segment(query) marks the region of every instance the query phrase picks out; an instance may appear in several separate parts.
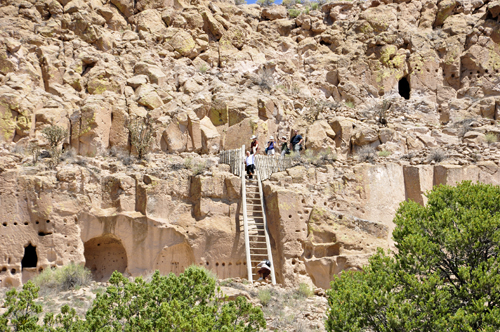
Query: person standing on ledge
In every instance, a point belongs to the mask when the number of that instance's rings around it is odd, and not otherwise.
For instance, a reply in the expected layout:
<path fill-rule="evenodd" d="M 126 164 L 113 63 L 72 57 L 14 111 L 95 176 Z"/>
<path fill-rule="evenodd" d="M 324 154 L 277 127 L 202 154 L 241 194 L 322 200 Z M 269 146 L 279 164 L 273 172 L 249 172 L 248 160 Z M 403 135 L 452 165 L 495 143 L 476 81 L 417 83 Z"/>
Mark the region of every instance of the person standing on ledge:
<path fill-rule="evenodd" d="M 254 153 L 252 156 L 250 153 L 250 151 L 246 151 L 245 166 L 245 170 L 247 171 L 247 175 L 249 179 L 253 179 L 253 176 L 255 172 L 255 157 Z"/>
<path fill-rule="evenodd" d="M 298 133 L 298 129 L 294 131 L 294 135 L 291 139 L 291 142 L 292 150 L 300 155 L 300 151 L 302 150 L 303 137 Z"/>
<path fill-rule="evenodd" d="M 275 153 L 275 146 L 274 137 L 272 136 L 270 136 L 270 140 L 268 141 L 268 145 L 266 149 L 267 152 L 266 152 L 268 156 L 270 155 L 274 155 Z"/>
<path fill-rule="evenodd" d="M 281 141 L 282 139 L 281 152 L 281 156 L 284 157 L 285 157 L 285 155 L 290 153 L 290 150 L 289 150 L 286 136 L 282 136 Z"/>
<path fill-rule="evenodd" d="M 259 147 L 259 145 L 257 141 L 257 136 L 253 135 L 251 138 L 252 141 L 250 147 L 251 151 L 250 153 L 254 155 L 257 154 Z"/>

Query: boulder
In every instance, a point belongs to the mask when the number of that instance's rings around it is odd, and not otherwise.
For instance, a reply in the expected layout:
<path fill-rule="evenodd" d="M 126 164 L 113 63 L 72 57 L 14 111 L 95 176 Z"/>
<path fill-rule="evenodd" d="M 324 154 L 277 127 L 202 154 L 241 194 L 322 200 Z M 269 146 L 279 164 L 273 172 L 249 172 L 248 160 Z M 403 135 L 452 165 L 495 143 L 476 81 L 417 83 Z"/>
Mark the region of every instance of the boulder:
<path fill-rule="evenodd" d="M 142 85 L 136 89 L 136 94 L 138 98 L 137 102 L 141 105 L 145 106 L 151 110 L 152 110 L 163 105 L 163 101 L 162 100 L 156 91 L 155 87 L 149 84 L 144 84 L 146 85 Z"/>
<path fill-rule="evenodd" d="M 470 109 L 469 107 L 469 111 L 472 115 L 473 114 L 479 115 L 485 118 L 494 119 L 496 115 L 497 110 L 495 97 L 487 97 L 489 98 L 484 98 L 471 105 Z"/>
<path fill-rule="evenodd" d="M 60 50 L 58 46 L 54 45 L 48 46 L 42 46 L 37 49 L 38 55 L 42 60 L 41 62 L 41 66 L 44 84 L 47 90 L 51 84 L 63 84 L 63 77 L 64 71 L 62 67 L 62 64 L 58 57 Z"/>
<path fill-rule="evenodd" d="M 335 149 L 335 133 L 330 126 L 326 120 L 316 120 L 313 124 L 309 126 L 306 136 L 306 145 L 308 150 L 310 149 L 315 152 L 324 151 L 331 148 Z"/>
<path fill-rule="evenodd" d="M 77 12 L 82 11 L 88 8 L 87 4 L 82 0 L 73 0 L 69 2 L 64 6 L 64 12 L 68 14 L 74 13 Z"/>
<path fill-rule="evenodd" d="M 163 133 L 162 137 L 165 142 L 165 151 L 170 153 L 177 152 L 182 152 L 187 150 L 187 146 L 189 137 L 189 134 L 187 126 L 187 118 L 181 120 L 182 122 L 175 121 L 171 121 L 168 125 Z"/>
<path fill-rule="evenodd" d="M 96 94 L 94 95 L 102 94 L 107 91 L 113 92 L 121 95 L 124 91 L 126 81 L 123 76 L 121 68 L 115 65 L 111 65 L 107 64 L 106 66 L 96 66 L 92 68 L 88 74 L 88 78 L 87 89 L 90 94 Z"/>
<path fill-rule="evenodd" d="M 115 5 L 118 9 L 125 17 L 129 17 L 133 15 L 134 14 L 134 10 L 135 0 L 111 0 L 111 3 Z"/>
<path fill-rule="evenodd" d="M 79 111 L 74 113 L 71 117 L 72 125 L 72 139 L 78 139 L 77 145 L 78 153 L 84 156 L 94 156 L 98 153 L 103 152 L 109 147 L 109 138 L 111 123 L 112 106 L 100 97 L 91 97 L 86 100 L 84 105 Z"/>
<path fill-rule="evenodd" d="M 493 1 L 488 4 L 488 10 L 491 14 L 493 18 L 496 18 L 500 13 L 500 1 Z"/>
<path fill-rule="evenodd" d="M 205 10 L 201 14 L 203 18 L 204 22 L 204 28 L 205 32 L 210 34 L 216 38 L 217 40 L 221 38 L 225 31 L 225 30 L 221 23 L 218 22 L 213 16 L 210 12 Z"/>
<path fill-rule="evenodd" d="M 431 148 L 437 147 L 438 145 L 435 138 L 429 135 L 419 134 L 417 134 L 418 139 L 423 142 L 426 147 Z"/>
<path fill-rule="evenodd" d="M 368 144 L 370 144 L 379 140 L 379 135 L 377 130 L 373 128 L 366 126 L 362 125 L 358 125 L 354 131 L 353 135 L 351 138 L 352 142 L 356 145 L 360 146 Z"/>
<path fill-rule="evenodd" d="M 155 9 L 160 10 L 164 8 L 173 7 L 173 3 L 175 3 L 171 0 L 135 0 L 136 4 L 136 10 L 140 12 L 146 10 L 151 9 Z"/>
<path fill-rule="evenodd" d="M 273 118 L 273 116 L 275 112 L 275 106 L 272 100 L 270 99 L 260 98 L 258 101 L 259 118 L 266 120 L 265 119 Z"/>
<path fill-rule="evenodd" d="M 360 17 L 366 20 L 369 24 L 370 28 L 368 28 L 367 32 L 371 32 L 380 33 L 397 27 L 397 16 L 394 9 L 388 6 L 379 6 L 377 7 L 372 7 L 361 13 Z"/>
<path fill-rule="evenodd" d="M 21 96 L 15 92 L 16 91 L 5 86 L 0 88 L 0 142 L 12 142 L 14 138 L 16 130 L 17 125 L 15 115 L 16 114 L 21 100 Z"/>
<path fill-rule="evenodd" d="M 167 30 L 160 14 L 157 10 L 151 9 L 143 11 L 138 14 L 134 16 L 137 23 L 137 28 L 139 32 L 143 31 L 149 33 L 153 36 L 158 40 L 164 39 L 162 38 L 167 32 Z"/>
<path fill-rule="evenodd" d="M 438 26 L 442 25 L 445 21 L 452 13 L 457 4 L 457 0 L 443 0 L 438 3 L 437 13 L 436 18 L 434 24 L 434 26 Z"/>
<path fill-rule="evenodd" d="M 183 56 L 191 58 L 197 57 L 198 53 L 195 48 L 196 44 L 193 38 L 187 31 L 183 30 L 179 30 L 168 42 L 176 52 Z"/>
<path fill-rule="evenodd" d="M 141 86 L 148 83 L 149 79 L 147 75 L 137 75 L 132 77 L 127 80 L 127 85 L 128 85 L 135 89 Z"/>
<path fill-rule="evenodd" d="M 200 122 L 200 128 L 202 136 L 202 153 L 210 154 L 214 154 L 219 152 L 221 140 L 221 136 L 218 132 L 216 128 L 211 121 L 209 117 L 204 117 Z"/>
<path fill-rule="evenodd" d="M 465 143 L 472 143 L 479 144 L 485 142 L 486 142 L 485 134 L 475 131 L 468 131 L 468 132 L 464 134 L 463 141 Z"/>
<path fill-rule="evenodd" d="M 10 57 L 9 56 L 9 52 L 6 46 L 2 44 L 0 44 L 0 73 L 4 75 L 17 70 L 18 66 L 14 58 Z"/>
<path fill-rule="evenodd" d="M 357 124 L 356 124 L 355 120 L 347 118 L 341 117 L 336 117 L 329 121 L 331 127 L 335 133 L 335 140 L 336 146 L 340 153 L 345 155 L 350 152 L 351 144 L 351 138 L 354 133 L 354 129 Z"/>
<path fill-rule="evenodd" d="M 163 72 L 161 68 L 155 65 L 152 65 L 148 63 L 142 62 L 138 62 L 134 67 L 134 73 L 137 75 L 146 75 L 151 83 L 161 86 L 165 85 L 167 77 Z"/>
<path fill-rule="evenodd" d="M 262 11 L 262 17 L 269 20 L 283 19 L 287 17 L 287 10 L 285 6 L 278 5 L 274 5 L 274 6 L 265 7 Z"/>

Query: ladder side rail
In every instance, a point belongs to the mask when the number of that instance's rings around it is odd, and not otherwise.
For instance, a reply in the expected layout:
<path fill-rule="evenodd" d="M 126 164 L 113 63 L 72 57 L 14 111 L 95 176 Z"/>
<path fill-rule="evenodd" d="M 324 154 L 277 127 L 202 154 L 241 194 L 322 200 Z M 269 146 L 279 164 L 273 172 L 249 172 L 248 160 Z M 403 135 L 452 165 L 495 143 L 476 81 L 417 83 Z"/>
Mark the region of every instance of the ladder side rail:
<path fill-rule="evenodd" d="M 265 210 L 264 199 L 261 180 L 259 173 L 257 171 L 257 179 L 259 190 L 259 192 L 261 203 L 262 212 L 264 225 L 264 230 L 266 242 L 267 251 L 268 255 L 268 259 L 271 263 L 271 275 L 272 285 L 276 285 L 275 269 L 273 261 L 272 249 L 271 248 L 269 235 L 269 231 L 267 223 L 266 211 Z"/>
<path fill-rule="evenodd" d="M 244 228 L 245 252 L 246 256 L 248 280 L 251 284 L 253 282 L 252 267 L 250 251 L 249 234 L 247 215 L 246 191 L 246 186 L 245 173 L 243 170 L 243 163 L 240 163 L 241 177 L 241 189 L 242 205 L 242 209 Z M 242 145 L 241 151 L 245 151 L 245 145 Z"/>

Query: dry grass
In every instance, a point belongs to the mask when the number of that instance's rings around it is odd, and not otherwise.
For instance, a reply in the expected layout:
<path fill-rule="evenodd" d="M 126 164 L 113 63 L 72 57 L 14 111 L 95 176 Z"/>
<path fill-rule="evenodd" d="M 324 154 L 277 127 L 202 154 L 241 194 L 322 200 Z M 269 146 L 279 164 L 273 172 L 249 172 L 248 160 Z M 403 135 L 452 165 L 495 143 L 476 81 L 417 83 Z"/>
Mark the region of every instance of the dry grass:
<path fill-rule="evenodd" d="M 498 140 L 498 136 L 494 133 L 488 133 L 485 135 L 485 139 L 488 144 L 496 143 Z"/>
<path fill-rule="evenodd" d="M 304 283 L 300 283 L 299 286 L 298 291 L 297 289 L 298 294 L 304 297 L 310 297 L 314 295 L 314 293 L 310 286 L 308 284 Z"/>
<path fill-rule="evenodd" d="M 384 151 L 379 151 L 378 154 L 378 156 L 383 157 L 387 157 L 391 155 L 391 152 L 386 150 L 382 150 Z"/>
<path fill-rule="evenodd" d="M 56 292 L 67 291 L 73 289 L 77 289 L 83 286 L 89 285 L 91 281 L 91 272 L 83 266 L 72 263 L 61 267 L 52 269 L 48 268 L 34 278 L 33 281 L 36 285 L 40 287 L 40 294 L 47 294 Z"/>
<path fill-rule="evenodd" d="M 268 289 L 263 289 L 258 291 L 258 298 L 260 302 L 263 306 L 267 306 L 270 302 L 272 298 L 271 293 Z"/>
<path fill-rule="evenodd" d="M 433 161 L 437 163 L 438 163 L 446 159 L 447 157 L 446 153 L 442 150 L 440 149 L 436 149 L 432 151 L 431 151 L 428 157 L 429 161 Z"/>
<path fill-rule="evenodd" d="M 368 162 L 373 163 L 375 159 L 376 155 L 376 153 L 375 149 L 371 146 L 365 145 L 367 146 L 363 146 L 358 152 L 358 161 L 361 162 Z"/>

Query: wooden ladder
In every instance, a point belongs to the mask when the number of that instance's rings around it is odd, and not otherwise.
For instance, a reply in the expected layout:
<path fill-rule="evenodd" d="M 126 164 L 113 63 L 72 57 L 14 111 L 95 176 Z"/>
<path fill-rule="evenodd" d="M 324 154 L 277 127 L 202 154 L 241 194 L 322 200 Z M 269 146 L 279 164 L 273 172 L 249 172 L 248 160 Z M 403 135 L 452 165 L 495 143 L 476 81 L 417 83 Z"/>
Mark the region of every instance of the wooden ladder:
<path fill-rule="evenodd" d="M 245 241 L 245 246 L 248 278 L 249 282 L 253 282 L 254 278 L 259 278 L 256 267 L 262 260 L 269 260 L 271 263 L 271 281 L 274 286 L 276 283 L 275 272 L 265 211 L 264 199 L 259 171 L 257 169 L 253 180 L 246 180 L 244 171 L 241 172 L 242 188 L 242 199 L 243 221 Z M 244 145 L 241 150 L 244 152 Z"/>

